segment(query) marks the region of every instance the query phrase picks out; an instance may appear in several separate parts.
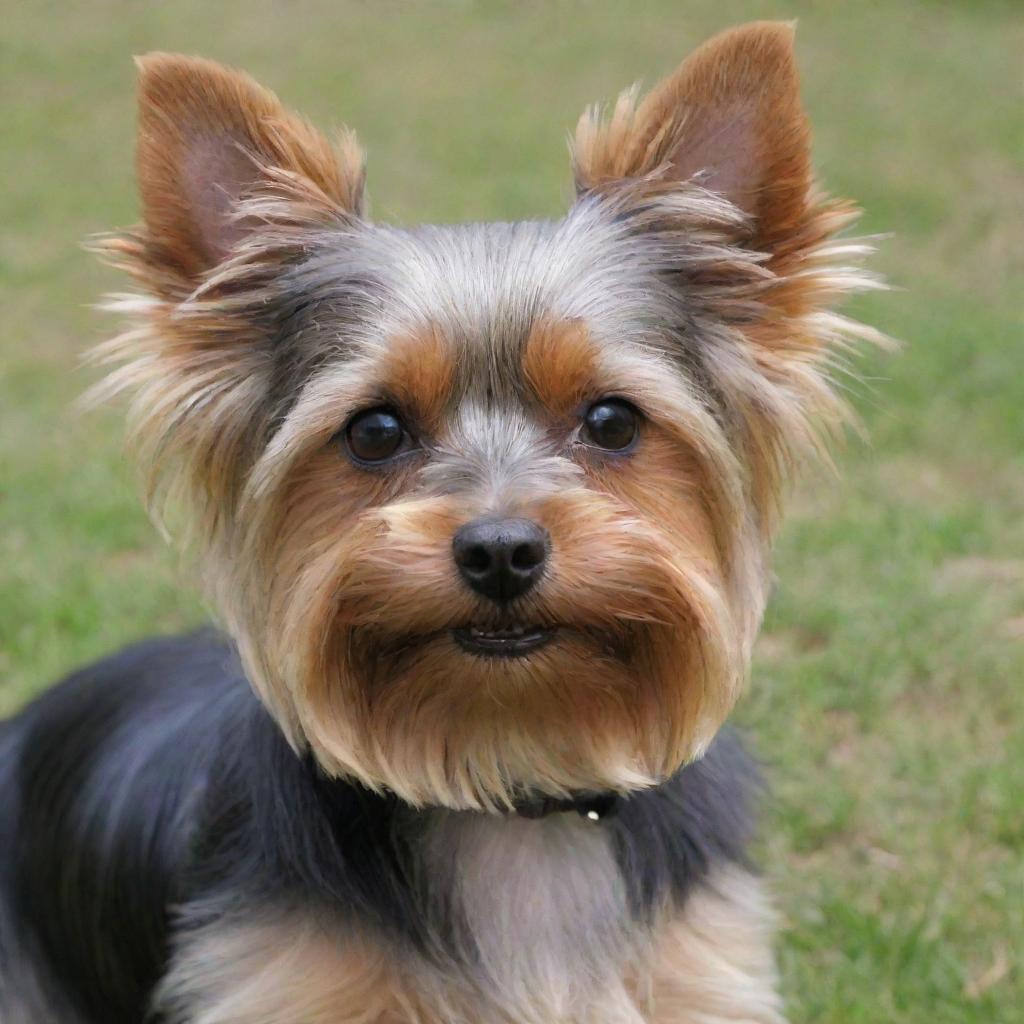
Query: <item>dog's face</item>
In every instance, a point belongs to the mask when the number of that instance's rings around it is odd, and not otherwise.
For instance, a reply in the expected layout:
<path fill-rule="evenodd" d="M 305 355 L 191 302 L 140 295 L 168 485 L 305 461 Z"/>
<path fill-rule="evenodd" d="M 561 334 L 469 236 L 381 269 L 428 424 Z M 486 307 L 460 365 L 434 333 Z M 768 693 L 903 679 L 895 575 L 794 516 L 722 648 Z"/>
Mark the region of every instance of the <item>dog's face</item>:
<path fill-rule="evenodd" d="M 812 196 L 806 124 L 800 106 L 788 27 L 760 23 L 708 43 L 640 104 L 627 93 L 607 121 L 585 114 L 574 147 L 578 200 L 563 221 L 404 230 L 374 225 L 363 214 L 361 157 L 350 136 L 336 150 L 245 76 L 199 60 L 157 55 L 142 62 L 139 164 L 145 226 L 106 245 L 144 284 L 149 296 L 128 301 L 140 324 L 107 349 L 127 361 L 108 386 L 137 388 L 134 423 L 155 494 L 183 492 L 207 581 L 262 696 L 296 746 L 307 746 L 325 769 L 390 789 L 409 802 L 503 808 L 529 792 L 627 791 L 663 778 L 704 748 L 736 700 L 761 612 L 780 478 L 787 462 L 815 439 L 810 420 L 838 412 L 826 375 L 830 343 L 857 329 L 823 307 L 859 279 L 831 266 L 829 236 L 850 219 L 849 208 Z"/>
<path fill-rule="evenodd" d="M 760 579 L 750 580 L 750 542 L 734 459 L 690 369 L 672 356 L 678 309 L 639 245 L 602 209 L 584 206 L 566 222 L 408 234 L 378 230 L 330 243 L 304 265 L 325 348 L 257 464 L 261 537 L 248 548 L 264 560 L 256 577 L 270 581 L 256 620 L 242 629 L 268 660 L 261 677 L 283 681 L 300 730 L 326 765 L 379 781 L 409 799 L 469 802 L 510 798 L 518 787 L 544 790 L 628 788 L 663 776 L 710 737 L 732 702 L 742 672 L 750 604 L 760 610 Z M 330 290 L 354 272 L 373 303 L 343 328 L 332 323 Z M 296 344 L 319 344 L 300 329 Z M 333 339 L 345 329 L 345 352 Z"/>

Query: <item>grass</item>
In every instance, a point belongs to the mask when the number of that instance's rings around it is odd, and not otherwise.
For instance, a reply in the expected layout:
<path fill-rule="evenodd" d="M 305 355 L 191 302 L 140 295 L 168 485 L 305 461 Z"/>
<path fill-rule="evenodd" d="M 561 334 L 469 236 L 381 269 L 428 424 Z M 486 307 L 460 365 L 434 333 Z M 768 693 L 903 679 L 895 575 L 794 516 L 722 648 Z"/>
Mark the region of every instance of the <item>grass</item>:
<path fill-rule="evenodd" d="M 778 555 L 778 583 L 740 718 L 752 733 L 774 783 L 760 856 L 778 894 L 784 925 L 780 958 L 792 1020 L 820 1024 L 1010 1024 L 1024 1003 L 1024 391 L 1021 305 L 1024 117 L 1019 60 L 1024 48 L 1024 15 L 1011 2 L 646 2 L 458 3 L 132 4 L 95 0 L 88 4 L 21 3 L 7 11 L 0 47 L 0 83 L 7 119 L 0 149 L 0 280 L 5 314 L 0 353 L 0 709 L 8 712 L 70 666 L 147 632 L 175 630 L 203 615 L 138 508 L 114 413 L 78 418 L 68 408 L 89 379 L 78 356 L 111 327 L 86 306 L 115 280 L 76 248 L 84 235 L 133 220 L 131 53 L 153 48 L 199 51 L 246 67 L 322 124 L 350 121 L 369 147 L 376 216 L 400 221 L 556 214 L 568 198 L 564 135 L 583 105 L 668 69 L 703 36 L 732 22 L 758 16 L 801 17 L 799 43 L 820 168 L 829 187 L 864 202 L 866 232 L 893 232 L 877 264 L 901 290 L 861 301 L 854 312 L 907 342 L 900 356 L 869 356 L 854 396 L 871 441 L 852 443 L 842 457 L 842 480 L 816 473 L 798 489 Z"/>

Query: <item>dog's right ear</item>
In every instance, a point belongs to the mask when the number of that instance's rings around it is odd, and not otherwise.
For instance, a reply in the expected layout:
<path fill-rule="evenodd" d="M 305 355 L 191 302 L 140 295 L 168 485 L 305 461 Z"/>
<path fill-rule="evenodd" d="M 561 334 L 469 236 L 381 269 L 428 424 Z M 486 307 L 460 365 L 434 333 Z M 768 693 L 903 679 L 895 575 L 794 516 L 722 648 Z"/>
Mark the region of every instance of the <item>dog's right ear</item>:
<path fill-rule="evenodd" d="M 259 221 L 239 214 L 236 204 L 284 181 L 297 183 L 340 210 L 359 216 L 363 202 L 363 155 L 351 134 L 343 135 L 337 148 L 302 118 L 287 110 L 274 95 L 245 74 L 205 59 L 153 52 L 135 60 L 139 69 L 139 114 L 137 173 L 145 226 L 146 262 L 162 276 L 195 286 L 205 273 L 224 261 Z"/>
<path fill-rule="evenodd" d="M 610 118 L 603 121 L 597 108 L 585 112 L 578 126 L 573 149 L 576 184 L 580 194 L 622 179 L 687 182 L 691 180 L 724 197 L 750 217 L 751 246 L 773 258 L 806 244 L 812 234 L 807 225 L 813 214 L 809 124 L 801 103 L 792 24 L 780 22 L 754 22 L 723 32 L 702 45 L 639 102 L 636 90 L 628 90 L 620 98 Z"/>

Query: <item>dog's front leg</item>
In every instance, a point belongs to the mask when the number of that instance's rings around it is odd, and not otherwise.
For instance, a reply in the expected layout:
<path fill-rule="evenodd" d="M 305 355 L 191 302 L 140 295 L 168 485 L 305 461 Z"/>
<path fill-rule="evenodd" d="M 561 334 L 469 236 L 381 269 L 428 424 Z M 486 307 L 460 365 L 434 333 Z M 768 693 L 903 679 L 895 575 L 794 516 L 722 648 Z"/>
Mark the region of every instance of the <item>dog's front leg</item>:
<path fill-rule="evenodd" d="M 170 970 L 156 992 L 153 1006 L 160 1020 L 172 1024 L 431 1024 L 434 1020 L 409 1003 L 408 986 L 401 982 L 393 951 L 368 938 L 331 934 L 307 917 L 282 915 L 231 924 L 220 923 L 180 934 Z"/>
<path fill-rule="evenodd" d="M 652 965 L 639 995 L 650 1024 L 784 1024 L 771 945 L 774 921 L 759 879 L 738 868 L 719 872 L 690 896 L 682 912 L 664 922 L 656 938 Z"/>

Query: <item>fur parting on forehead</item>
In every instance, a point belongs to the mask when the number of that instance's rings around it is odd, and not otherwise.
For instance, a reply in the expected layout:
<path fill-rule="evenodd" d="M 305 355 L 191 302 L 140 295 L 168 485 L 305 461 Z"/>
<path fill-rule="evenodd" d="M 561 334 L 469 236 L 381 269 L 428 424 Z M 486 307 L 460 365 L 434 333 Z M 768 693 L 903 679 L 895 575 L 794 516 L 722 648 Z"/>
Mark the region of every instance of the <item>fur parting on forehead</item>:
<path fill-rule="evenodd" d="M 540 318 L 603 321 L 615 335 L 644 333 L 651 316 L 651 272 L 659 268 L 658 254 L 632 237 L 628 225 L 620 221 L 610 204 L 579 203 L 563 220 L 490 223 L 404 229 L 375 225 L 358 238 L 357 253 L 350 244 L 320 245 L 303 271 L 303 288 L 329 293 L 337 281 L 357 276 L 369 277 L 376 283 L 379 318 L 373 327 L 379 339 L 417 334 L 432 325 L 449 339 L 488 347 L 491 359 L 509 365 L 508 359 L 517 359 L 523 342 Z"/>

